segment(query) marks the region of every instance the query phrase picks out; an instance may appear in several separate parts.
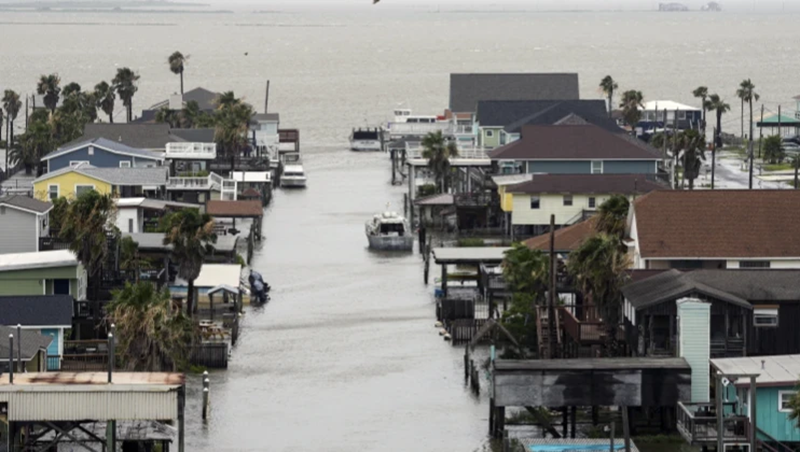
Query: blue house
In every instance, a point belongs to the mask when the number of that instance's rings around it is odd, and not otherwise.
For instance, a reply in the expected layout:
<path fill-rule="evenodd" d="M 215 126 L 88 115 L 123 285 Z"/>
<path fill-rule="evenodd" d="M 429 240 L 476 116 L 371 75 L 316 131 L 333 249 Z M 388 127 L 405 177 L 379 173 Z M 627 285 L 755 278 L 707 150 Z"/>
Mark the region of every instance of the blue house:
<path fill-rule="evenodd" d="M 19 325 L 25 330 L 33 330 L 52 339 L 47 348 L 48 364 L 48 370 L 56 370 L 60 368 L 60 364 L 64 349 L 64 331 L 72 328 L 73 304 L 73 297 L 69 295 L 20 295 L 18 296 L 0 296 L 0 326 L 6 326 L 13 327 Z"/>
<path fill-rule="evenodd" d="M 95 138 L 93 139 L 68 144 L 46 155 L 42 160 L 47 163 L 47 172 L 52 172 L 83 163 L 87 163 L 96 168 L 123 168 L 127 167 L 142 168 L 162 166 L 164 161 L 163 154 L 147 150 L 135 148 L 104 138 Z"/>
<path fill-rule="evenodd" d="M 681 131 L 693 129 L 698 130 L 702 128 L 703 112 L 701 108 L 694 107 L 672 101 L 659 100 L 646 102 L 641 110 L 641 117 L 637 125 L 637 135 L 649 137 L 653 135 L 657 129 L 661 129 L 665 127 L 672 130 L 677 124 L 677 129 Z"/>
<path fill-rule="evenodd" d="M 654 174 L 658 172 L 658 164 L 661 159 L 659 152 L 654 148 L 639 140 L 624 134 L 614 133 L 592 124 L 581 123 L 577 124 L 545 125 L 526 126 L 522 128 L 520 139 L 495 149 L 489 153 L 492 162 L 505 171 L 510 167 L 521 173 L 562 174 Z"/>

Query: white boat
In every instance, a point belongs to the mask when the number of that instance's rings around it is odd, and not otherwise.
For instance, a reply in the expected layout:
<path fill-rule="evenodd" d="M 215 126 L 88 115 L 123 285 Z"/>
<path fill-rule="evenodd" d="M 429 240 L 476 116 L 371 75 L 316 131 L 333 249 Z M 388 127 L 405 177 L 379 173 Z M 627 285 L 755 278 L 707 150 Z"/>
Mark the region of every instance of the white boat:
<path fill-rule="evenodd" d="M 366 235 L 368 239 L 370 248 L 378 250 L 409 251 L 413 248 L 414 239 L 406 219 L 394 212 L 386 212 L 376 215 L 365 224 Z"/>
<path fill-rule="evenodd" d="M 382 151 L 382 139 L 383 131 L 379 128 L 357 128 L 352 131 L 349 139 L 350 141 L 350 149 L 354 151 Z"/>
<path fill-rule="evenodd" d="M 284 165 L 280 180 L 280 186 L 286 188 L 305 188 L 307 180 L 302 164 L 296 164 Z"/>

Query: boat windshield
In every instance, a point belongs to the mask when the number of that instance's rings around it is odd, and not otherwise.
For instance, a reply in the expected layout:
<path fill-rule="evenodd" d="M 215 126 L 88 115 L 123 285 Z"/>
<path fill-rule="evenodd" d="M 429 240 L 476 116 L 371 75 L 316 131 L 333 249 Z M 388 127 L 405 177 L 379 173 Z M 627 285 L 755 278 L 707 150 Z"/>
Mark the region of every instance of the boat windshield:
<path fill-rule="evenodd" d="M 302 177 L 304 174 L 301 172 L 285 172 L 284 175 L 284 177 Z"/>
<path fill-rule="evenodd" d="M 379 139 L 378 132 L 373 130 L 369 131 L 358 130 L 353 132 L 353 140 L 375 140 Z"/>
<path fill-rule="evenodd" d="M 382 223 L 380 227 L 380 234 L 396 234 L 402 237 L 405 233 L 405 229 L 403 223 Z"/>

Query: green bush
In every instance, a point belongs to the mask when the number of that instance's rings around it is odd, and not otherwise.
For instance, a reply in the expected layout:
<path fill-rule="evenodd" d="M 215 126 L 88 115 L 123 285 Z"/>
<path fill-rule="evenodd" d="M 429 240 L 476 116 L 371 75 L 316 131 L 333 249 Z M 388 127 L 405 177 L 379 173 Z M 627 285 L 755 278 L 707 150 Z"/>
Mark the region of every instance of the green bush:
<path fill-rule="evenodd" d="M 481 247 L 485 246 L 484 240 L 479 238 L 466 238 L 458 240 L 458 247 Z"/>
<path fill-rule="evenodd" d="M 435 184 L 426 184 L 418 187 L 417 192 L 419 198 L 435 195 L 437 192 L 437 188 Z"/>

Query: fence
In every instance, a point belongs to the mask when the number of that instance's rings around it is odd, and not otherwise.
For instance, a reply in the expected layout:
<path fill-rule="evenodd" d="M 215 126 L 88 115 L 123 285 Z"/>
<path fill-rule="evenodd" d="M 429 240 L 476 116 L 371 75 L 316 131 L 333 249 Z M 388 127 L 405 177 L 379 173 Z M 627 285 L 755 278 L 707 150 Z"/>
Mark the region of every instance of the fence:
<path fill-rule="evenodd" d="M 65 341 L 65 354 L 61 356 L 47 356 L 47 371 L 53 371 L 57 370 L 69 372 L 91 372 L 104 371 L 108 369 L 108 362 L 107 341 Z M 229 350 L 228 342 L 207 342 L 191 347 L 189 355 L 189 364 L 217 369 L 227 369 Z M 121 359 L 118 355 L 115 361 L 116 369 L 120 368 Z"/>
<path fill-rule="evenodd" d="M 229 352 L 228 346 L 228 342 L 210 342 L 201 344 L 192 348 L 189 361 L 192 365 L 215 369 L 227 369 Z"/>

